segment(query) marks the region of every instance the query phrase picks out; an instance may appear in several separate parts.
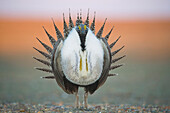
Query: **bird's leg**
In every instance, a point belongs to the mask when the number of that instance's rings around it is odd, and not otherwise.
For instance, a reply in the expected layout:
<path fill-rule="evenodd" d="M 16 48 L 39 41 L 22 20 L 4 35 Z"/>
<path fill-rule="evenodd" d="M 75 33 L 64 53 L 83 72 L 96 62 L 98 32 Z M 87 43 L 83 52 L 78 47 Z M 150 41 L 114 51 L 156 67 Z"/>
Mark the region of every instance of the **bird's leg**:
<path fill-rule="evenodd" d="M 79 96 L 77 91 L 75 94 L 76 98 L 75 103 L 75 108 L 79 108 L 80 107 L 79 104 Z"/>
<path fill-rule="evenodd" d="M 85 91 L 84 96 L 84 106 L 87 110 L 88 106 L 88 93 L 89 92 Z"/>

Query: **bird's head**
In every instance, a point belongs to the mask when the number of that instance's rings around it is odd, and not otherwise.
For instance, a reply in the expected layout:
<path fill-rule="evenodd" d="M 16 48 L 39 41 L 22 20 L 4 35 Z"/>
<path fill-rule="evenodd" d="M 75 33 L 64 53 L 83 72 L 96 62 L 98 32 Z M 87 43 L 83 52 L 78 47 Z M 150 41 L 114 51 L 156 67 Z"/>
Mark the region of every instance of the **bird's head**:
<path fill-rule="evenodd" d="M 75 27 L 75 28 L 79 35 L 79 39 L 80 37 L 82 51 L 86 50 L 85 49 L 85 46 L 86 36 L 89 28 L 85 25 L 83 24 L 81 24 Z"/>
<path fill-rule="evenodd" d="M 81 36 L 86 35 L 88 30 L 88 27 L 86 25 L 82 24 L 81 24 L 77 26 L 76 25 L 76 29 L 80 37 Z"/>

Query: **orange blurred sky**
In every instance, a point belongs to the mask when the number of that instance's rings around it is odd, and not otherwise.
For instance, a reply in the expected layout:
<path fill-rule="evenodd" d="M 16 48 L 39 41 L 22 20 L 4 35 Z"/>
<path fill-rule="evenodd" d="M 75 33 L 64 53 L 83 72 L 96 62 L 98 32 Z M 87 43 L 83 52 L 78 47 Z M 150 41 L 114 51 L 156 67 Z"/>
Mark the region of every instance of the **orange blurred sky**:
<path fill-rule="evenodd" d="M 103 36 L 107 33 L 108 33 L 112 26 L 114 25 L 115 27 L 111 36 L 109 40 L 109 42 L 116 40 L 116 38 L 120 35 L 122 36 L 121 40 L 118 42 L 114 49 L 117 49 L 123 45 L 125 45 L 125 49 L 123 53 L 131 55 L 135 55 L 136 57 L 143 58 L 157 58 L 159 59 L 164 58 L 166 59 L 170 57 L 170 32 L 169 34 L 170 26 L 170 21 L 157 21 L 149 22 L 145 21 L 127 22 L 115 22 L 110 19 L 109 18 L 106 24 Z M 7 20 L 2 20 L 1 18 L 0 23 L 0 52 L 1 56 L 16 56 L 26 54 L 31 56 L 36 53 L 33 49 L 32 47 L 34 46 L 36 47 L 44 50 L 42 46 L 38 42 L 35 38 L 36 36 L 44 42 L 50 45 L 50 43 L 45 33 L 42 28 L 42 26 L 46 26 L 45 27 L 53 37 L 54 36 L 57 40 L 55 32 L 51 19 L 48 20 L 50 21 L 24 20 L 17 21 Z M 103 23 L 103 21 L 97 21 L 96 19 L 96 30 L 97 32 L 99 28 Z M 62 25 L 62 21 L 56 21 L 56 23 L 61 31 L 62 31 L 63 27 Z"/>

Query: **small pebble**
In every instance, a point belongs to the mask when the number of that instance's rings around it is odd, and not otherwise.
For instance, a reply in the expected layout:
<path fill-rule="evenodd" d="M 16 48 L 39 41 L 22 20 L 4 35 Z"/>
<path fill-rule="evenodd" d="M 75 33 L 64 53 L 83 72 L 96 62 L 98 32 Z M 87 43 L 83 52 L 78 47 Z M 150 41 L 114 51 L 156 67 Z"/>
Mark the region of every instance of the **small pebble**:
<path fill-rule="evenodd" d="M 43 112 L 52 113 L 60 112 L 67 113 L 73 113 L 77 112 L 81 113 L 96 112 L 96 113 L 111 112 L 111 113 L 113 112 L 122 113 L 127 112 L 144 113 L 169 113 L 170 111 L 170 106 L 146 105 L 137 106 L 133 105 L 123 104 L 118 105 L 106 104 L 102 104 L 94 105 L 96 104 L 91 105 L 90 104 L 88 109 L 84 109 L 83 107 L 80 107 L 80 109 L 76 109 L 72 106 L 74 105 L 64 105 L 64 103 L 59 102 L 61 103 L 57 103 L 39 104 L 30 104 L 24 103 L 26 104 L 14 103 L 10 103 L 0 104 L 0 112 L 4 112 L 11 113 L 15 112 L 18 113 L 18 112 L 22 113 L 22 112 L 26 113 L 30 113 L 34 112 L 39 113 L 45 113 Z"/>

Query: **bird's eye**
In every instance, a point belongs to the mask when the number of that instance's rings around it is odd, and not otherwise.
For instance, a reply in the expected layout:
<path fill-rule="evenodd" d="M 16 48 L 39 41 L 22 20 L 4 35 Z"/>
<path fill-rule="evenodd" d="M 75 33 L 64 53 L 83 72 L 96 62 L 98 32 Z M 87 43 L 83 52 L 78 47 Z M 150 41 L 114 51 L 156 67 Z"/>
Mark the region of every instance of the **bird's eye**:
<path fill-rule="evenodd" d="M 81 30 L 81 28 L 82 27 L 78 26 L 79 30 Z"/>
<path fill-rule="evenodd" d="M 84 25 L 84 29 L 85 31 L 87 26 L 85 25 Z"/>

